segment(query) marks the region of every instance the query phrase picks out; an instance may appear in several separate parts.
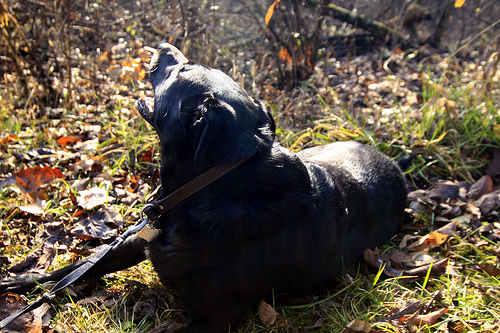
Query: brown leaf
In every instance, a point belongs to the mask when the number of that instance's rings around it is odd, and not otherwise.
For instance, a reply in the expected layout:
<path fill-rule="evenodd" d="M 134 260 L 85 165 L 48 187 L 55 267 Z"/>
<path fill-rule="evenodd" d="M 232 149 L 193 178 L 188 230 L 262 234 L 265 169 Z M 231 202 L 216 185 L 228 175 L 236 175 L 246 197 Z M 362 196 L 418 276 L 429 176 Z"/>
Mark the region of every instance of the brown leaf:
<path fill-rule="evenodd" d="M 427 193 L 430 199 L 435 200 L 442 202 L 446 202 L 449 200 L 457 200 L 459 192 L 460 184 L 455 182 L 447 181 L 439 181 L 436 185 L 430 188 Z"/>
<path fill-rule="evenodd" d="M 99 62 L 101 62 L 107 59 L 108 57 L 108 51 L 106 51 L 98 57 Z"/>
<path fill-rule="evenodd" d="M 325 318 L 320 318 L 311 326 L 303 327 L 301 331 L 303 331 L 305 332 L 317 330 L 323 327 L 325 322 Z"/>
<path fill-rule="evenodd" d="M 28 168 L 21 170 L 15 174 L 17 183 L 21 188 L 25 192 L 34 192 L 38 190 L 40 186 L 48 183 L 57 178 L 63 178 L 65 177 L 61 171 L 57 169 L 53 169 L 49 167 L 40 167 L 38 166 L 34 168 Z"/>
<path fill-rule="evenodd" d="M 108 202 L 108 200 L 113 200 L 113 197 L 108 196 L 108 192 L 104 189 L 96 186 L 88 190 L 80 191 L 77 199 L 78 205 L 87 210 L 89 210 L 104 204 Z"/>
<path fill-rule="evenodd" d="M 413 243 L 407 247 L 410 250 L 415 251 L 419 251 L 427 249 L 431 249 L 439 246 L 445 242 L 448 238 L 448 236 L 441 233 L 437 231 L 434 231 L 429 234 L 421 237 L 419 239 L 417 242 Z"/>
<path fill-rule="evenodd" d="M 280 2 L 280 0 L 275 0 L 268 9 L 265 18 L 265 24 L 267 27 L 269 23 L 271 18 L 272 18 L 274 11 L 276 7 Z"/>
<path fill-rule="evenodd" d="M 146 47 L 144 48 L 139 48 L 138 51 L 138 55 L 142 62 L 149 63 L 152 53 L 154 53 L 155 52 L 151 50 L 151 48 Z"/>
<path fill-rule="evenodd" d="M 48 310 L 49 306 L 48 305 L 36 313 L 30 312 L 18 317 L 5 328 L 5 331 L 13 333 L 17 332 L 30 333 L 37 333 L 42 332 L 42 321 L 41 319 L 44 313 Z M 21 297 L 15 294 L 8 293 L 0 295 L 0 319 L 4 319 L 14 312 L 24 307 L 27 303 Z"/>
<path fill-rule="evenodd" d="M 17 273 L 20 272 L 24 271 L 29 268 L 34 266 L 36 263 L 38 259 L 42 254 L 43 253 L 41 248 L 37 248 L 35 251 L 30 254 L 24 259 L 21 261 L 14 264 L 8 268 L 8 271 Z"/>
<path fill-rule="evenodd" d="M 499 276 L 500 274 L 500 269 L 492 266 L 491 265 L 487 265 L 477 264 L 478 267 L 483 270 L 491 276 Z"/>
<path fill-rule="evenodd" d="M 479 207 L 480 210 L 482 215 L 487 215 L 494 209 L 500 206 L 500 191 L 497 191 L 483 195 L 477 200 L 474 203 L 475 206 Z"/>
<path fill-rule="evenodd" d="M 371 324 L 360 319 L 355 319 L 349 323 L 341 332 L 342 333 L 369 333 L 373 324 Z"/>
<path fill-rule="evenodd" d="M 14 142 L 18 140 L 18 136 L 14 134 L 9 134 L 6 138 L 2 139 L 0 139 L 0 144 L 8 143 L 10 142 Z"/>
<path fill-rule="evenodd" d="M 68 145 L 72 145 L 76 143 L 77 142 L 81 142 L 81 140 L 72 136 L 68 136 L 70 137 L 62 137 L 57 140 L 58 143 L 63 147 L 67 147 Z"/>
<path fill-rule="evenodd" d="M 70 231 L 76 237 L 87 240 L 94 239 L 108 239 L 117 236 L 118 233 L 117 228 L 123 224 L 123 217 L 118 213 L 110 209 L 105 209 L 94 212 L 87 218 L 75 224 L 75 228 Z"/>
<path fill-rule="evenodd" d="M 458 221 L 453 221 L 436 230 L 435 231 L 448 236 L 452 236 L 457 234 L 457 227 L 459 223 Z"/>
<path fill-rule="evenodd" d="M 434 325 L 440 318 L 443 314 L 447 312 L 447 309 L 443 308 L 438 310 L 437 310 L 424 315 L 419 315 L 415 317 L 414 321 L 414 325 L 421 327 L 426 325 L 429 326 Z"/>
<path fill-rule="evenodd" d="M 45 209 L 41 205 L 34 203 L 36 204 L 31 204 L 19 206 L 19 210 L 32 215 L 39 216 L 44 216 L 45 214 Z"/>
<path fill-rule="evenodd" d="M 272 306 L 262 300 L 258 308 L 258 313 L 259 317 L 262 322 L 268 329 L 275 328 L 286 328 L 288 325 L 286 321 Z"/>
<path fill-rule="evenodd" d="M 410 276 L 425 276 L 430 268 L 431 269 L 431 273 L 435 275 L 439 275 L 443 274 L 446 270 L 446 268 L 448 265 L 448 258 L 444 258 L 444 259 L 432 263 L 432 267 L 431 268 L 431 264 L 429 264 L 413 269 L 404 271 L 404 274 Z"/>
<path fill-rule="evenodd" d="M 489 193 L 493 191 L 493 181 L 490 175 L 485 175 L 473 184 L 471 186 L 466 196 L 470 199 L 476 200 L 482 196 L 483 195 Z"/>
<path fill-rule="evenodd" d="M 369 249 L 365 249 L 363 252 L 363 256 L 365 261 L 372 267 L 378 269 L 383 262 L 382 261 L 379 256 L 380 256 L 380 251 L 377 247 L 373 250 Z"/>

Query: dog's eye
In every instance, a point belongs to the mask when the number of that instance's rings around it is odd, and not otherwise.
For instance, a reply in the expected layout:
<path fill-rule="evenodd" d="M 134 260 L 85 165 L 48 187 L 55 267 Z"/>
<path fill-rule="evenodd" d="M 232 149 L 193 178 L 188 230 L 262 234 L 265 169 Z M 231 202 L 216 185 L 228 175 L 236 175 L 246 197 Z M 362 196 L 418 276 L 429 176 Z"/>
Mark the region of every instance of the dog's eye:
<path fill-rule="evenodd" d="M 195 122 L 201 119 L 202 115 L 202 113 L 200 109 L 198 108 L 194 110 L 193 117 L 193 122 Z"/>

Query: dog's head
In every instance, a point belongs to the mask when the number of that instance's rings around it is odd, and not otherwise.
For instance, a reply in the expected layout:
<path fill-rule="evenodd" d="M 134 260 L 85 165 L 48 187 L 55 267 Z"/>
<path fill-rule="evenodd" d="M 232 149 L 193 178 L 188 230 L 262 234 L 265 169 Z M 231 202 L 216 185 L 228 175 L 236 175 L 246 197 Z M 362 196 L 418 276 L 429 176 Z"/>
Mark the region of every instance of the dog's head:
<path fill-rule="evenodd" d="M 274 139 L 275 125 L 271 115 L 261 103 L 255 101 L 229 77 L 220 71 L 201 65 L 192 63 L 176 48 L 169 44 L 165 43 L 160 45 L 151 60 L 150 79 L 154 89 L 154 107 L 148 108 L 143 100 L 138 102 L 139 112 L 156 130 L 160 138 L 163 154 L 175 154 L 177 159 L 192 159 L 196 169 L 206 168 L 222 163 L 231 162 L 248 157 L 260 150 L 271 147 Z"/>

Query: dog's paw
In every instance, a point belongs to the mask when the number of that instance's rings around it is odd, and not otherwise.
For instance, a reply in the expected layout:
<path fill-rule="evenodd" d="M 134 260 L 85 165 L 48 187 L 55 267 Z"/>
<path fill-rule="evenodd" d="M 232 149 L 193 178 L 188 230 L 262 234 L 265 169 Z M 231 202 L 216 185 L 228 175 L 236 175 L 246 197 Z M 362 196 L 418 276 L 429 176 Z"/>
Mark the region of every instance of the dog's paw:
<path fill-rule="evenodd" d="M 0 280 L 0 294 L 7 293 L 7 292 L 19 294 L 27 292 L 37 286 L 36 280 L 41 276 L 37 274 L 26 274 L 21 276 L 14 278 Z"/>

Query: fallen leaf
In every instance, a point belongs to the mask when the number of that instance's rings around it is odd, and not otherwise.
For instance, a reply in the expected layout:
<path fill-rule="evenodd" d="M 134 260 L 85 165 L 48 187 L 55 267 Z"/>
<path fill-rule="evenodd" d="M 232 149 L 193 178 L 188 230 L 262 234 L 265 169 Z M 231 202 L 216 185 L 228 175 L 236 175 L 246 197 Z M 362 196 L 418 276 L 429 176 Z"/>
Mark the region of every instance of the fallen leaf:
<path fill-rule="evenodd" d="M 493 181 L 490 175 L 485 175 L 473 184 L 471 186 L 466 196 L 470 199 L 476 200 L 478 199 L 483 195 L 489 193 L 493 191 Z"/>
<path fill-rule="evenodd" d="M 286 321 L 272 306 L 265 302 L 261 300 L 258 310 L 258 315 L 263 324 L 269 329 L 274 328 L 286 328 L 288 325 Z"/>
<path fill-rule="evenodd" d="M 14 264 L 8 268 L 8 271 L 17 273 L 22 272 L 34 266 L 36 263 L 38 259 L 43 253 L 42 249 L 38 248 L 21 261 Z"/>
<path fill-rule="evenodd" d="M 500 269 L 492 266 L 491 265 L 487 265 L 477 264 L 478 267 L 487 273 L 491 276 L 499 276 L 500 274 Z"/>
<path fill-rule="evenodd" d="M 453 221 L 436 230 L 435 231 L 440 233 L 444 235 L 450 236 L 457 235 L 457 227 L 459 223 L 458 221 Z"/>
<path fill-rule="evenodd" d="M 364 260 L 372 267 L 378 269 L 383 263 L 379 256 L 380 255 L 380 251 L 377 247 L 373 250 L 369 249 L 369 248 L 364 250 L 363 253 Z"/>
<path fill-rule="evenodd" d="M 407 249 L 414 251 L 419 251 L 427 249 L 431 249 L 439 246 L 445 242 L 448 238 L 448 235 L 445 235 L 437 231 L 434 231 L 429 234 L 420 237 L 418 241 L 408 246 Z"/>
<path fill-rule="evenodd" d="M 446 272 L 446 268 L 448 265 L 449 258 L 444 258 L 444 259 L 413 269 L 408 270 L 404 270 L 404 275 L 413 276 L 425 276 L 427 273 L 430 268 L 433 275 L 440 275 Z M 431 266 L 432 263 L 432 268 Z"/>
<path fill-rule="evenodd" d="M 415 317 L 414 321 L 414 325 L 421 327 L 426 325 L 429 326 L 434 325 L 440 318 L 443 314 L 447 312 L 447 309 L 443 308 L 429 313 L 424 315 L 419 315 Z"/>
<path fill-rule="evenodd" d="M 48 304 L 43 304 L 47 306 L 44 306 L 35 313 L 35 311 L 29 312 L 18 317 L 5 328 L 2 331 L 13 333 L 17 332 L 30 333 L 37 333 L 42 332 L 42 318 L 45 312 L 47 312 L 49 308 Z M 0 296 L 0 319 L 4 319 L 16 311 L 24 307 L 27 303 L 21 297 L 15 294 L 6 293 L 1 295 Z"/>
<path fill-rule="evenodd" d="M 81 142 L 81 140 L 72 136 L 68 136 L 70 137 L 62 137 L 57 140 L 58 143 L 63 147 L 67 147 L 68 145 L 72 145 L 76 143 L 77 142 Z"/>
<path fill-rule="evenodd" d="M 359 319 L 355 319 L 352 321 L 347 325 L 345 327 L 341 332 L 342 333 L 369 333 L 373 324 L 371 324 L 363 320 Z"/>
<path fill-rule="evenodd" d="M 480 209 L 482 215 L 487 215 L 494 209 L 500 206 L 500 191 L 496 191 L 494 192 L 482 195 L 479 199 L 474 202 L 474 205 Z"/>
<path fill-rule="evenodd" d="M 403 236 L 403 238 L 400 243 L 399 245 L 399 249 L 402 249 L 407 247 L 409 242 L 415 239 L 418 239 L 418 236 L 413 236 L 415 235 L 406 234 L 408 235 Z"/>
<path fill-rule="evenodd" d="M 19 209 L 24 212 L 32 215 L 39 216 L 44 216 L 45 212 L 45 208 L 40 205 L 35 204 L 31 204 L 29 205 L 25 205 L 19 206 Z"/>
<path fill-rule="evenodd" d="M 313 324 L 315 325 L 304 327 L 301 329 L 305 332 L 307 332 L 317 330 L 323 327 L 325 322 L 325 318 L 320 318 Z"/>
<path fill-rule="evenodd" d="M 95 161 L 92 159 L 85 159 L 87 160 L 82 160 L 78 162 L 72 164 L 69 168 L 72 171 L 77 172 L 81 170 L 87 170 L 87 171 L 91 170 L 92 167 Z"/>
<path fill-rule="evenodd" d="M 458 199 L 460 184 L 456 182 L 446 181 L 440 181 L 436 185 L 427 190 L 427 194 L 430 199 L 439 201 L 441 202 L 445 202 Z"/>
<path fill-rule="evenodd" d="M 266 14 L 265 17 L 265 24 L 267 27 L 273 15 L 275 9 L 278 4 L 279 6 L 280 0 L 277 0 L 273 2 L 268 9 Z"/>
<path fill-rule="evenodd" d="M 150 49 L 146 47 L 147 48 L 139 48 L 138 51 L 138 55 L 142 62 L 149 63 L 152 53 Z"/>
<path fill-rule="evenodd" d="M 9 134 L 6 138 L 2 139 L 0 139 L 0 144 L 8 143 L 10 142 L 14 142 L 18 140 L 18 136 L 14 134 Z"/>
<path fill-rule="evenodd" d="M 113 197 L 108 196 L 108 191 L 102 188 L 95 186 L 88 190 L 80 191 L 77 200 L 78 205 L 87 210 L 90 210 L 96 207 L 104 204 L 114 199 Z"/>
<path fill-rule="evenodd" d="M 101 239 L 105 240 L 117 236 L 119 226 L 120 228 L 124 221 L 122 216 L 118 213 L 108 208 L 109 209 L 104 208 L 104 209 L 94 212 L 87 218 L 76 223 L 74 228 L 71 231 L 72 235 L 78 238 L 87 240 L 96 239 Z"/>
<path fill-rule="evenodd" d="M 28 193 L 38 191 L 39 187 L 52 181 L 57 178 L 65 178 L 64 174 L 58 169 L 53 169 L 49 167 L 40 167 L 38 166 L 34 168 L 28 168 L 21 170 L 15 174 L 17 184 L 21 187 L 23 191 Z"/>

